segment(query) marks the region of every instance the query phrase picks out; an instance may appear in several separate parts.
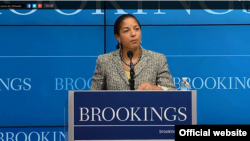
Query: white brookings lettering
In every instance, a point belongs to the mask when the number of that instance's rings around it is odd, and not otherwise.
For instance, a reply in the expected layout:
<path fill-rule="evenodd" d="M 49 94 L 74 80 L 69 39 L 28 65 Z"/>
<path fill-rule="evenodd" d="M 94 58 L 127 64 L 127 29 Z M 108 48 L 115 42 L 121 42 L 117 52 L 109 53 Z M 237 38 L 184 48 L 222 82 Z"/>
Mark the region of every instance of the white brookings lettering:
<path fill-rule="evenodd" d="M 80 78 L 74 78 L 76 79 L 70 78 L 55 78 L 55 90 L 84 90 L 85 88 L 89 89 L 91 87 L 92 79 L 93 78 L 91 78 L 87 80 L 84 79 L 84 78 L 78 77 Z"/>
<path fill-rule="evenodd" d="M 16 132 L 18 133 L 10 132 L 0 132 L 0 141 L 64 141 L 65 139 L 65 134 L 62 132 L 56 132 L 58 131 L 50 132 L 39 132 L 34 131 L 30 132 Z"/>
<path fill-rule="evenodd" d="M 16 91 L 20 91 L 22 90 L 27 91 L 31 90 L 31 78 L 0 78 L 0 91 L 6 90 L 9 91 L 11 90 Z"/>
<path fill-rule="evenodd" d="M 216 12 L 210 9 L 207 6 L 204 1 L 199 1 L 200 4 L 203 9 L 207 12 L 211 14 L 217 15 L 221 15 L 229 13 L 233 11 L 234 7 L 234 1 L 229 1 L 229 8 L 227 11 L 223 12 Z M 82 1 L 81 5 L 79 7 L 75 12 L 70 13 L 66 13 L 62 11 L 59 9 L 55 9 L 59 14 L 70 16 L 68 15 L 73 15 L 77 14 L 83 10 L 87 3 L 87 1 Z M 126 12 L 114 1 L 110 1 L 110 2 L 114 7 L 117 11 L 117 12 L 113 14 L 126 14 Z M 188 2 L 180 1 L 180 2 L 187 14 L 191 15 L 191 13 L 190 2 Z M 30 11 L 26 13 L 22 13 L 18 12 L 14 9 L 10 9 L 10 11 L 18 15 L 29 15 L 34 13 L 38 9 L 33 9 Z M 96 11 L 93 13 L 91 13 L 95 15 L 98 14 L 104 14 L 101 10 L 101 1 L 97 1 L 96 4 Z M 143 12 L 142 1 L 138 1 L 138 7 L 137 12 L 133 13 L 134 14 L 148 14 L 145 12 Z M 245 13 L 250 14 L 245 8 L 245 5 L 243 1 L 242 7 L 243 13 Z M 159 11 L 155 12 L 153 13 L 155 14 L 166 14 L 166 13 L 161 11 L 161 9 L 156 9 Z M 54 4 L 56 7 L 56 3 L 51 1 L 50 3 Z M 5 3 L 10 3 L 7 1 L 5 1 Z M 160 4 L 161 2 L 159 1 L 158 3 Z M 1 11 L 0 14 L 2 14 Z"/>
<path fill-rule="evenodd" d="M 210 89 L 250 89 L 250 77 L 208 77 L 204 78 L 200 77 L 195 77 L 193 78 L 188 78 L 187 80 L 191 85 L 191 89 L 203 89 L 201 88 Z M 79 90 L 90 89 L 92 81 L 92 78 L 86 79 L 80 77 L 78 78 L 55 78 L 55 90 Z M 173 80 L 175 85 L 179 90 L 179 85 L 181 81 L 181 77 L 173 77 Z M 1 85 L 0 84 L 0 87 L 1 89 Z M 1 79 L 0 82 L 1 83 Z"/>
<path fill-rule="evenodd" d="M 182 107 L 178 108 L 174 107 L 166 107 L 168 108 L 159 107 L 157 111 L 154 107 L 131 107 L 127 108 L 125 107 L 121 107 L 117 109 L 116 110 L 110 107 L 107 107 L 101 110 L 100 108 L 96 107 L 89 107 L 91 108 L 84 107 L 80 107 L 80 120 L 78 121 L 109 121 L 109 122 L 114 120 L 117 119 L 120 121 L 152 121 L 157 120 L 164 121 L 162 120 L 171 121 L 177 121 L 175 120 L 181 121 L 185 121 L 187 118 L 186 111 L 186 107 Z M 140 109 L 140 116 L 137 115 L 137 111 L 138 113 Z M 168 114 L 169 111 L 173 113 L 175 114 Z M 112 113 L 108 115 L 107 112 Z M 110 118 L 108 120 L 107 116 L 108 117 Z M 124 112 L 121 114 L 119 113 Z M 150 117 L 147 116 L 151 115 L 150 116 Z"/>
<path fill-rule="evenodd" d="M 191 85 L 191 89 L 200 89 L 204 88 L 209 89 L 250 89 L 250 78 L 248 77 L 241 77 L 243 78 L 235 77 L 209 77 L 205 78 L 197 77 L 192 78 L 194 79 L 188 78 L 187 80 L 190 84 Z M 173 80 L 176 87 L 179 88 L 179 85 L 181 81 L 181 78 L 179 77 L 173 77 Z"/>

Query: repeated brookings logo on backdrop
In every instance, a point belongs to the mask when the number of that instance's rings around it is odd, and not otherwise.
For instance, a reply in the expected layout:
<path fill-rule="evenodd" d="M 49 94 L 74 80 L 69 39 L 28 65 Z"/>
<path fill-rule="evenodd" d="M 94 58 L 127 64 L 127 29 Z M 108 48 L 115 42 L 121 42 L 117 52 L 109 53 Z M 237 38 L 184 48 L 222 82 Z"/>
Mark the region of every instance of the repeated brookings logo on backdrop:
<path fill-rule="evenodd" d="M 0 91 L 27 91 L 31 90 L 32 86 L 31 85 L 31 78 L 2 78 L 4 77 L 0 78 Z"/>
<path fill-rule="evenodd" d="M 250 77 L 226 77 L 220 76 L 222 77 L 197 77 L 191 78 L 187 77 L 187 81 L 189 82 L 191 86 L 191 90 L 208 89 L 222 89 L 220 90 L 227 89 L 250 89 Z M 56 78 L 54 79 L 55 83 L 55 90 L 60 91 L 67 90 L 65 91 L 72 90 L 85 90 L 90 89 L 92 81 L 92 78 L 86 79 L 82 77 L 78 77 L 80 78 Z M 181 77 L 173 77 L 173 80 L 175 85 L 179 90 L 179 85 L 182 79 Z"/>
<path fill-rule="evenodd" d="M 2 128 L 0 132 L 0 141 L 65 141 L 65 135 L 63 127 L 59 128 L 40 128 L 42 129 L 36 128 Z"/>
<path fill-rule="evenodd" d="M 204 89 L 250 89 L 250 77 L 226 77 L 220 76 L 222 77 L 207 77 L 205 78 L 201 77 L 197 77 L 191 78 L 187 77 L 187 81 L 190 83 L 191 87 L 191 89 L 197 89 L 195 90 Z M 175 84 L 178 89 L 181 81 L 181 78 L 179 77 L 173 77 L 174 84 Z"/>
<path fill-rule="evenodd" d="M 191 90 L 208 89 L 222 89 L 220 90 L 227 89 L 250 89 L 250 77 L 205 77 L 207 78 L 201 77 L 197 77 L 191 78 L 187 77 L 187 81 L 189 82 L 191 86 Z M 86 90 L 90 89 L 92 81 L 92 78 L 86 79 L 82 77 L 78 77 L 80 78 L 54 78 L 54 90 L 58 91 L 79 90 Z M 27 91 L 31 90 L 32 87 L 31 82 L 31 78 L 2 78 L 4 77 L 0 78 L 0 91 Z M 173 77 L 173 80 L 175 85 L 179 90 L 179 85 L 181 81 L 181 77 Z"/>
<path fill-rule="evenodd" d="M 55 78 L 55 90 L 67 90 L 65 91 L 72 90 L 83 90 L 90 89 L 92 81 L 92 78 L 87 79 L 80 77 L 78 78 Z"/>

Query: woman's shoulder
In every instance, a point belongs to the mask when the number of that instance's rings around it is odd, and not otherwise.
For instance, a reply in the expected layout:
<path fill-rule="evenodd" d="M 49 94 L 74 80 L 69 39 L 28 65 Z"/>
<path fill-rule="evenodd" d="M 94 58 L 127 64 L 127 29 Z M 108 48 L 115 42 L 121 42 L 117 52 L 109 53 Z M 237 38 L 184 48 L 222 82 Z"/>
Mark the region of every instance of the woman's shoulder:
<path fill-rule="evenodd" d="M 114 51 L 104 54 L 98 56 L 98 60 L 103 61 L 104 61 L 104 62 L 109 60 L 112 59 L 113 56 L 117 54 L 117 51 Z"/>
<path fill-rule="evenodd" d="M 157 52 L 149 50 L 146 50 L 146 53 L 150 56 L 155 59 L 162 59 L 166 58 L 164 54 L 162 53 Z"/>

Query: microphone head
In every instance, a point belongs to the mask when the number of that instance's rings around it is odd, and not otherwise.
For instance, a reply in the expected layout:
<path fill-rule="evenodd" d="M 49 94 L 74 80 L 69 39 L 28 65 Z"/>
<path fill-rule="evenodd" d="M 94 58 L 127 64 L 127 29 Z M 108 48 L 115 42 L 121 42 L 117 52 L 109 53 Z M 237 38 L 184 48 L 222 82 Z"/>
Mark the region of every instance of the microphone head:
<path fill-rule="evenodd" d="M 127 54 L 127 55 L 131 60 L 133 57 L 133 52 L 132 51 L 128 51 Z"/>

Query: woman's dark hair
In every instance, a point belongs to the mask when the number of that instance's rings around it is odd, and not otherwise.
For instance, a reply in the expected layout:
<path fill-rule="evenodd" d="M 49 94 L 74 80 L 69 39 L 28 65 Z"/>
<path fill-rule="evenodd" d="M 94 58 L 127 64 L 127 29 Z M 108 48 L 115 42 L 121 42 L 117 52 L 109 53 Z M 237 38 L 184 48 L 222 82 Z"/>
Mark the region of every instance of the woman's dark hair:
<path fill-rule="evenodd" d="M 130 14 L 123 14 L 125 15 L 121 15 L 120 18 L 119 16 L 115 22 L 114 29 L 114 34 L 115 34 L 119 35 L 120 25 L 123 20 L 127 18 L 134 18 L 138 23 L 141 29 L 141 26 L 139 22 L 136 18 L 136 17 Z M 119 46 L 119 42 L 116 47 L 117 49 L 121 48 Z M 122 43 L 121 46 L 122 48 Z"/>

